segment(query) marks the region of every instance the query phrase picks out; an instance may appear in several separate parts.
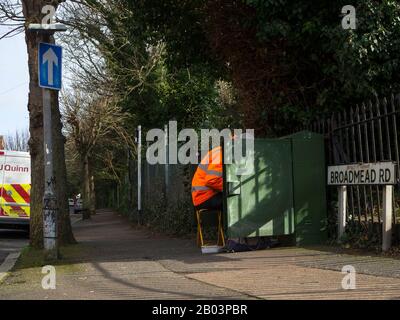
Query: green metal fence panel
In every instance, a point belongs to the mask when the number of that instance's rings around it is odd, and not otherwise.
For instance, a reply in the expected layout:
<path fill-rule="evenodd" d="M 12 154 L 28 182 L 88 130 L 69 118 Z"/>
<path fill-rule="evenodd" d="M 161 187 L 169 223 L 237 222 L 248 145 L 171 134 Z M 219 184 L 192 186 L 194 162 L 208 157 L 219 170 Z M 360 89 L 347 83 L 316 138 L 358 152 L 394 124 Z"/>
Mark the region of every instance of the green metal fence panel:
<path fill-rule="evenodd" d="M 233 164 L 226 165 L 227 215 L 227 233 L 230 238 L 237 238 L 293 234 L 294 230 L 292 179 L 291 144 L 291 139 L 286 139 L 276 140 L 256 139 L 254 144 L 255 150 L 255 154 L 254 173 L 250 175 L 237 175 L 237 166 Z"/>

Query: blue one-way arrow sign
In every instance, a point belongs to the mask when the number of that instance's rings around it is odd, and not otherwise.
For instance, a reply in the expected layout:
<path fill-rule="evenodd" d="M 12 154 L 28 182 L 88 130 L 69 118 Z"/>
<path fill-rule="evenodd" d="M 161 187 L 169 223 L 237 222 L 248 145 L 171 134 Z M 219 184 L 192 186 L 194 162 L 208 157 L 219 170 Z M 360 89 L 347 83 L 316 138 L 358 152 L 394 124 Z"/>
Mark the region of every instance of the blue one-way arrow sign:
<path fill-rule="evenodd" d="M 45 88 L 56 90 L 61 90 L 62 74 L 62 47 L 51 44 L 43 43 L 39 43 L 39 86 Z"/>

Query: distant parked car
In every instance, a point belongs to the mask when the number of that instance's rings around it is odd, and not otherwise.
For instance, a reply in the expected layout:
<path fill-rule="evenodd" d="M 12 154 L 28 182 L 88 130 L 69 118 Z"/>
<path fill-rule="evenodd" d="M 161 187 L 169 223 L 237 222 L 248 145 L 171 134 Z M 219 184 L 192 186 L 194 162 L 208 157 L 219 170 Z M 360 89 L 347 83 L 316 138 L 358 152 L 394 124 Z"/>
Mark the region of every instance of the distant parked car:
<path fill-rule="evenodd" d="M 83 207 L 83 204 L 82 199 L 78 198 L 80 199 L 76 199 L 75 204 L 75 211 L 77 212 L 81 212 Z"/>
<path fill-rule="evenodd" d="M 74 214 L 75 212 L 75 202 L 73 198 L 69 198 L 68 200 L 69 208 L 69 212 L 70 214 Z"/>
<path fill-rule="evenodd" d="M 82 210 L 82 199 L 78 198 L 77 199 L 69 198 L 68 200 L 69 206 L 69 210 L 70 214 L 77 214 L 81 212 Z"/>

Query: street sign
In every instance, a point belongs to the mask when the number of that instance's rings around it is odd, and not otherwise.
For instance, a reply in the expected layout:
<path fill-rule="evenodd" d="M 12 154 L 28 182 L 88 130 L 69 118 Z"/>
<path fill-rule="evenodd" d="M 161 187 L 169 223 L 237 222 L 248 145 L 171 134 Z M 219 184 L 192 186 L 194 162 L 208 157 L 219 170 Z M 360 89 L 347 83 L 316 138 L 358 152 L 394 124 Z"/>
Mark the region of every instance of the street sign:
<path fill-rule="evenodd" d="M 363 163 L 347 165 L 329 166 L 327 180 L 329 185 L 338 187 L 338 240 L 340 243 L 346 230 L 347 220 L 348 196 L 347 190 L 348 186 L 361 185 L 383 185 L 383 190 L 382 197 L 383 201 L 382 246 L 382 250 L 386 251 L 391 247 L 393 216 L 393 185 L 397 183 L 396 170 L 396 166 L 394 162 Z"/>
<path fill-rule="evenodd" d="M 396 177 L 395 164 L 392 162 L 379 162 L 377 163 L 365 163 L 348 165 L 330 166 L 328 168 L 328 185 L 344 186 L 347 185 L 392 185 L 396 184 Z"/>
<path fill-rule="evenodd" d="M 39 63 L 38 69 L 39 79 L 39 86 L 43 88 L 51 89 L 56 90 L 61 90 L 62 82 L 62 47 L 51 44 L 43 43 L 39 43 L 39 53 L 38 57 Z"/>

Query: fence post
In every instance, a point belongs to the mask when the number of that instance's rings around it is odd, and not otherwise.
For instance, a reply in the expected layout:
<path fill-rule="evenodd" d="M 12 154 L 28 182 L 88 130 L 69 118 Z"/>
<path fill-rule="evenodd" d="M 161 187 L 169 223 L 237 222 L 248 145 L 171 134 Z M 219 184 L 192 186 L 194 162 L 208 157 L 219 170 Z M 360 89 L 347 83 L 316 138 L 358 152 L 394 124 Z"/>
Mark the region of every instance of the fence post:
<path fill-rule="evenodd" d="M 345 231 L 346 224 L 347 208 L 347 186 L 340 186 L 338 189 L 339 196 L 338 211 L 338 242 L 340 243 L 342 237 Z"/>
<path fill-rule="evenodd" d="M 138 166 L 137 171 L 137 179 L 138 177 L 137 186 L 137 192 L 138 212 L 138 224 L 142 223 L 141 222 L 142 204 L 141 190 L 142 188 L 142 169 L 141 171 L 142 166 L 141 162 L 142 150 L 141 126 L 138 126 L 137 133 L 137 145 L 138 143 L 137 150 L 137 162 Z"/>
<path fill-rule="evenodd" d="M 165 197 L 166 201 L 168 200 L 168 196 L 169 180 L 169 153 L 168 134 L 168 125 L 165 125 L 164 129 L 165 135 L 164 143 L 165 149 L 165 168 L 164 166 L 165 172 L 165 177 L 164 175 L 165 181 L 164 179 L 165 187 Z"/>
<path fill-rule="evenodd" d="M 117 185 L 116 191 L 116 195 L 117 209 L 121 208 L 120 207 L 120 188 L 118 183 Z"/>
<path fill-rule="evenodd" d="M 146 204 L 146 201 L 149 202 L 149 196 L 151 193 L 151 189 L 150 184 L 151 186 L 151 180 L 150 165 L 146 160 L 145 163 L 145 173 L 144 171 L 145 176 L 143 180 L 144 190 L 143 198 Z M 146 145 L 146 150 L 148 150 L 150 145 L 150 142 L 147 142 Z"/>
<path fill-rule="evenodd" d="M 393 204 L 393 185 L 385 185 L 383 191 L 383 209 L 382 244 L 382 250 L 387 251 L 391 247 L 392 233 L 392 226 Z"/>

